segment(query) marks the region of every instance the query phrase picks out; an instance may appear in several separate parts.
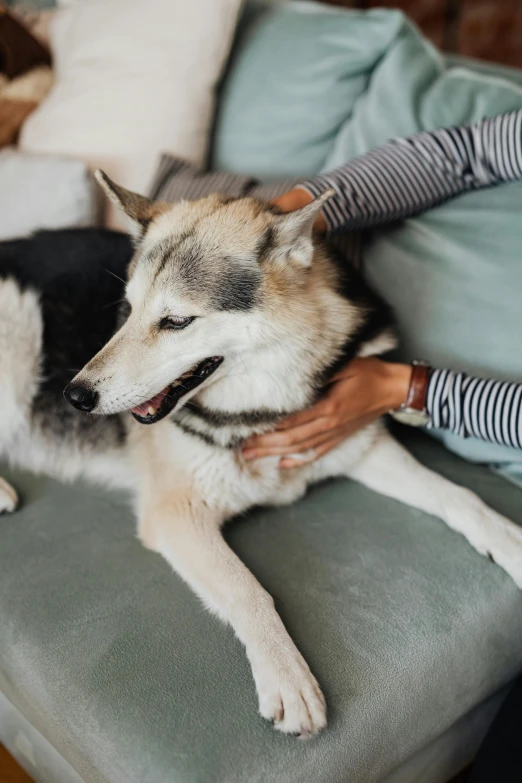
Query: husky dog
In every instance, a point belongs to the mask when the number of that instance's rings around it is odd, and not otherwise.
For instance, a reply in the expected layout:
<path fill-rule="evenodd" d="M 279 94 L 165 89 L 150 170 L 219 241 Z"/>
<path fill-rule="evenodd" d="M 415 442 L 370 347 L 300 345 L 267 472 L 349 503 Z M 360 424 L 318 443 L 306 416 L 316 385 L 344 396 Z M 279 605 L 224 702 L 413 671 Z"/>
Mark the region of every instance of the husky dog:
<path fill-rule="evenodd" d="M 253 198 L 230 199 L 215 195 L 193 202 L 158 204 L 123 189 L 98 172 L 100 183 L 137 226 L 136 250 L 132 256 L 126 237 L 105 232 L 105 258 L 97 264 L 104 275 L 87 303 L 79 261 L 73 279 L 57 293 L 38 294 L 46 285 L 32 284 L 25 265 L 0 259 L 5 270 L 0 285 L 0 451 L 15 464 L 66 478 L 82 475 L 128 487 L 135 493 L 139 536 L 144 545 L 162 554 L 212 612 L 231 625 L 247 651 L 259 699 L 259 712 L 280 731 L 308 738 L 326 726 L 326 707 L 320 687 L 276 612 L 272 599 L 227 545 L 220 532 L 226 520 L 257 504 L 290 504 L 304 494 L 308 485 L 333 476 L 348 476 L 379 492 L 437 516 L 466 537 L 479 553 L 488 554 L 522 587 L 522 530 L 483 504 L 477 496 L 423 467 L 389 435 L 382 421 L 368 426 L 323 457 L 291 471 L 280 471 L 277 457 L 245 462 L 238 447 L 244 437 L 272 429 L 282 418 L 313 403 L 342 364 L 354 357 L 383 354 L 397 344 L 390 310 L 311 228 L 330 191 L 296 212 L 284 214 Z M 17 501 L 15 491 L 3 481 L 0 487 L 0 509 L 13 511 Z M 120 327 L 106 316 L 111 298 L 125 297 Z M 123 291 L 103 269 L 128 278 Z M 57 394 L 76 372 L 63 393 L 71 407 Z"/>

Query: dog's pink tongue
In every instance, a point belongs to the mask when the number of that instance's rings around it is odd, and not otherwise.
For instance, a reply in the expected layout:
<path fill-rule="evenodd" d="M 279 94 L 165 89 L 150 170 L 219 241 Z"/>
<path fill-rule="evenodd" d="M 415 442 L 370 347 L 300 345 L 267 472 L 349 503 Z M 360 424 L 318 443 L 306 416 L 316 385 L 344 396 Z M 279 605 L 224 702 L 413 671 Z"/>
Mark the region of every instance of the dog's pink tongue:
<path fill-rule="evenodd" d="M 131 413 L 135 413 L 139 416 L 144 417 L 148 415 L 154 415 L 168 393 L 169 387 L 166 388 L 147 401 L 131 409 Z"/>

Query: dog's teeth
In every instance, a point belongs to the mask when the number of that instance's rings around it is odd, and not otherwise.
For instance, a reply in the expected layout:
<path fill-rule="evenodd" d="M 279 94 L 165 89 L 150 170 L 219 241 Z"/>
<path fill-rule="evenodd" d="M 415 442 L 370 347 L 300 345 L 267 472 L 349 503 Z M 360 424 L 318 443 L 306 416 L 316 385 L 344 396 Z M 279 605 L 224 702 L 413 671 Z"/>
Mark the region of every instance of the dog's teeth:
<path fill-rule="evenodd" d="M 148 415 L 154 415 L 156 414 L 156 410 L 154 407 L 150 406 L 148 408 Z"/>

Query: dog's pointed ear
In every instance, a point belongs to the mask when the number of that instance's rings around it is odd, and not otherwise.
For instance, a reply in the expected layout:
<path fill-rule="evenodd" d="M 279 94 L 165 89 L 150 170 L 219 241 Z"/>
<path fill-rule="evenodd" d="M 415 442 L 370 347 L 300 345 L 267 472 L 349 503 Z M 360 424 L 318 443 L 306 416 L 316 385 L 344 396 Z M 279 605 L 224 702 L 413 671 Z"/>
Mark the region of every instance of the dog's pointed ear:
<path fill-rule="evenodd" d="M 166 205 L 159 202 L 155 202 L 145 197 L 131 191 L 113 182 L 102 170 L 98 169 L 93 174 L 111 201 L 117 205 L 134 223 L 138 224 L 139 230 L 138 234 L 143 235 L 154 218 L 165 211 Z"/>
<path fill-rule="evenodd" d="M 335 195 L 335 190 L 330 188 L 305 206 L 291 212 L 278 216 L 276 223 L 277 237 L 281 249 L 286 251 L 288 256 L 304 266 L 309 266 L 312 260 L 313 250 L 311 239 L 314 224 L 325 202 Z"/>

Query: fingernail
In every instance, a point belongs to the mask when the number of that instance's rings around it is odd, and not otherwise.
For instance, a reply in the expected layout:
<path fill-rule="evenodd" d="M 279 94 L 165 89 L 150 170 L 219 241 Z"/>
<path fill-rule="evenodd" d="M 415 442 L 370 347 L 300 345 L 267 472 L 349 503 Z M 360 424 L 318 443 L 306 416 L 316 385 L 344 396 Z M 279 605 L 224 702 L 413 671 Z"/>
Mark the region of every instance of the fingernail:
<path fill-rule="evenodd" d="M 255 458 L 255 451 L 251 449 L 244 449 L 243 452 L 243 456 L 245 460 L 251 460 Z"/>
<path fill-rule="evenodd" d="M 305 463 L 313 461 L 315 458 L 315 449 L 307 449 L 306 451 L 298 453 L 292 454 L 287 458 L 291 460 Z"/>

